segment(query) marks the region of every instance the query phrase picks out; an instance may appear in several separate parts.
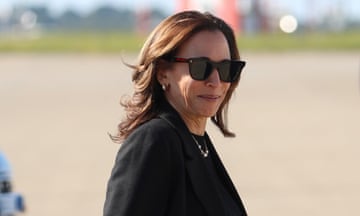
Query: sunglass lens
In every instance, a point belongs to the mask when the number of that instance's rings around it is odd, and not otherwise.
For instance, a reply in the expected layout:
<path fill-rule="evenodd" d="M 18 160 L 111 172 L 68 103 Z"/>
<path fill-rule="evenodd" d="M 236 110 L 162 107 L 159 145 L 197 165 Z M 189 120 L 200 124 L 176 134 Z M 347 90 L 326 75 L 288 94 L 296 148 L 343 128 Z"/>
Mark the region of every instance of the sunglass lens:
<path fill-rule="evenodd" d="M 209 67 L 206 61 L 202 59 L 198 59 L 200 60 L 193 60 L 193 61 L 189 63 L 189 71 L 192 78 L 196 80 L 205 80 L 207 76 L 207 72 L 209 69 Z"/>
<path fill-rule="evenodd" d="M 245 65 L 245 63 L 240 61 L 233 61 L 225 60 L 219 63 L 213 63 L 207 59 L 192 59 L 189 63 L 189 71 L 191 76 L 194 80 L 198 80 L 201 81 L 206 80 L 213 71 L 214 67 L 218 70 L 220 79 L 225 82 L 234 82 L 239 76 L 242 70 Z"/>
<path fill-rule="evenodd" d="M 224 61 L 220 63 L 217 66 L 217 67 L 219 74 L 220 79 L 225 82 L 230 82 L 231 80 L 231 70 L 230 72 L 231 66 L 231 62 L 229 61 Z"/>

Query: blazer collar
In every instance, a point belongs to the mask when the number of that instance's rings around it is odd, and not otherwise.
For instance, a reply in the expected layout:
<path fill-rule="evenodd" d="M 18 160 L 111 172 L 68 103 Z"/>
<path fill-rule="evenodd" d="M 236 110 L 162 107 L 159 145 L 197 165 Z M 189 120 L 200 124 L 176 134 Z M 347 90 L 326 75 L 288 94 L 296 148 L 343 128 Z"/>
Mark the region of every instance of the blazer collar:
<path fill-rule="evenodd" d="M 198 158 L 199 152 L 199 151 L 193 138 L 192 137 L 191 133 L 183 120 L 176 110 L 170 105 L 170 104 L 166 103 L 162 105 L 162 113 L 158 116 L 169 123 L 175 130 L 178 134 L 182 141 L 183 145 L 184 155 L 185 153 L 186 158 L 191 160 L 197 158 Z"/>
<path fill-rule="evenodd" d="M 209 175 L 204 161 L 202 157 L 190 132 L 184 122 L 174 108 L 167 104 L 164 110 L 159 117 L 163 119 L 169 123 L 175 130 L 178 134 L 181 139 L 183 145 L 183 149 L 185 157 L 186 169 L 195 192 L 199 199 L 202 203 L 208 215 L 213 216 L 224 215 L 224 210 L 222 205 L 218 205 L 221 201 L 216 192 L 216 189 L 211 179 L 207 178 Z"/>

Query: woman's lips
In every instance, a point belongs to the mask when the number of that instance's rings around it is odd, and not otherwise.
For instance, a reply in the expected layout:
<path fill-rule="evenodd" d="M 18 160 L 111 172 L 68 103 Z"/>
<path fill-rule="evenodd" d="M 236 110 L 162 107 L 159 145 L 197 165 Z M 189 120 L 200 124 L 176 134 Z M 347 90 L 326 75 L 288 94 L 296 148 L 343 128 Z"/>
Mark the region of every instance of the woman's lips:
<path fill-rule="evenodd" d="M 220 98 L 222 96 L 216 95 L 199 95 L 200 98 L 208 100 L 216 100 Z"/>

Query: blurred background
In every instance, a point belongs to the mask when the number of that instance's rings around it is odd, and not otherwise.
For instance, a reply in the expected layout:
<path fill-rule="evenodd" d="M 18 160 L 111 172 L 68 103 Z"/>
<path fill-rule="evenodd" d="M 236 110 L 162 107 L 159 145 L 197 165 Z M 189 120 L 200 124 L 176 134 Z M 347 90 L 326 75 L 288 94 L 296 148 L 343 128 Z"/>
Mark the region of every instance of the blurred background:
<path fill-rule="evenodd" d="M 235 30 L 242 39 L 240 43 L 244 49 L 294 49 L 359 49 L 360 9 L 360 3 L 356 0 L 321 0 L 317 1 L 305 0 L 210 0 L 157 0 L 153 1 L 139 0 L 87 0 L 72 1 L 68 0 L 59 1 L 53 0 L 1 0 L 0 5 L 0 50 L 5 51 L 23 50 L 36 51 L 96 51 L 137 51 L 146 34 L 150 31 L 164 18 L 177 11 L 192 9 L 211 12 L 225 19 Z"/>
<path fill-rule="evenodd" d="M 12 166 L 14 190 L 24 195 L 27 208 L 25 215 L 101 215 L 106 186 L 116 154 L 120 146 L 111 142 L 107 133 L 113 133 L 124 114 L 119 102 L 122 95 L 132 93 L 131 70 L 121 62 L 136 63 L 137 54 L 150 31 L 164 18 L 176 12 L 191 9 L 211 12 L 227 21 L 236 31 L 241 57 L 248 62 L 231 103 L 229 117 L 230 128 L 238 135 L 233 139 L 226 139 L 209 123 L 208 130 L 247 208 L 250 215 L 282 216 L 313 215 L 359 215 L 360 174 L 357 167 L 360 162 L 360 139 L 359 135 L 360 121 L 360 2 L 356 0 L 158 0 L 151 1 L 143 0 L 0 0 L 0 149 L 8 158 Z"/>

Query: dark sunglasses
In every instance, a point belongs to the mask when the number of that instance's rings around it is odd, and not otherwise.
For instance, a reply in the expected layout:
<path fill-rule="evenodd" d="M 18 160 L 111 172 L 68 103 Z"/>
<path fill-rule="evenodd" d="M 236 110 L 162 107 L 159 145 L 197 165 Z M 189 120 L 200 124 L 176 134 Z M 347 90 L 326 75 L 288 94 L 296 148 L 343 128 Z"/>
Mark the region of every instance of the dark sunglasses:
<path fill-rule="evenodd" d="M 206 57 L 188 58 L 174 57 L 169 60 L 173 62 L 188 63 L 189 67 L 189 71 L 191 76 L 193 80 L 203 81 L 207 79 L 215 68 L 216 68 L 219 74 L 220 80 L 224 82 L 233 82 L 237 80 L 240 75 L 243 68 L 245 67 L 246 63 L 245 61 L 235 60 L 223 60 L 219 62 L 215 62 Z"/>

